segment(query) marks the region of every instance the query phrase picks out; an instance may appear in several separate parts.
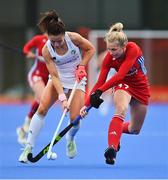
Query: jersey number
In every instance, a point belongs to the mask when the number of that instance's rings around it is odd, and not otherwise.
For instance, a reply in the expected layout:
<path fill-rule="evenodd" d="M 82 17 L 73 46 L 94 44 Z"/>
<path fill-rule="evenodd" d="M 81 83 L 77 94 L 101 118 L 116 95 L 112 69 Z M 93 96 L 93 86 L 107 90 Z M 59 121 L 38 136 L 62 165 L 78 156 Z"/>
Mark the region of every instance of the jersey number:
<path fill-rule="evenodd" d="M 118 86 L 121 88 L 128 89 L 130 87 L 126 84 L 119 84 Z"/>

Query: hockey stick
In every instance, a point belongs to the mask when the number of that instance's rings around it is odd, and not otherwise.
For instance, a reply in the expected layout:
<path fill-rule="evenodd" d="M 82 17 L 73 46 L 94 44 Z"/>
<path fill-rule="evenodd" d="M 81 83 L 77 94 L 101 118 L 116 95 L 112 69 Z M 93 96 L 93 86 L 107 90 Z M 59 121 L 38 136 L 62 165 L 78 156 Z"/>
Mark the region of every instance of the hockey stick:
<path fill-rule="evenodd" d="M 55 138 L 58 134 L 58 132 L 65 116 L 67 112 L 67 109 L 64 110 L 58 125 L 52 138 L 49 148 L 47 155 L 47 159 L 50 159 L 52 154 L 52 150 L 51 152 Z M 76 80 L 75 83 L 73 87 L 72 91 L 68 100 L 68 106 L 70 106 L 71 102 L 73 97 L 78 84 L 78 83 Z"/>
<path fill-rule="evenodd" d="M 23 54 L 22 49 L 11 46 L 1 41 L 0 42 L 0 47 L 5 48 L 3 49 L 7 49 L 19 54 L 24 56 L 24 52 Z"/>
<path fill-rule="evenodd" d="M 78 123 L 82 117 L 80 115 L 78 116 L 64 129 L 55 137 L 54 141 L 53 146 L 60 141 L 63 136 L 75 125 L 78 124 Z M 37 162 L 38 161 L 47 153 L 49 149 L 50 143 L 44 147 L 34 158 L 32 153 L 29 153 L 28 155 L 28 160 L 33 163 Z M 91 106 L 89 106 L 88 108 L 87 106 L 86 112 L 88 112 L 91 108 Z"/>
<path fill-rule="evenodd" d="M 9 45 L 1 41 L 0 42 L 0 47 L 1 47 L 8 50 L 12 51 L 25 57 L 26 56 L 23 52 L 21 48 L 17 48 Z M 40 56 L 37 54 L 35 58 L 39 60 L 40 61 L 45 62 L 44 58 L 42 57 L 44 56 Z"/>

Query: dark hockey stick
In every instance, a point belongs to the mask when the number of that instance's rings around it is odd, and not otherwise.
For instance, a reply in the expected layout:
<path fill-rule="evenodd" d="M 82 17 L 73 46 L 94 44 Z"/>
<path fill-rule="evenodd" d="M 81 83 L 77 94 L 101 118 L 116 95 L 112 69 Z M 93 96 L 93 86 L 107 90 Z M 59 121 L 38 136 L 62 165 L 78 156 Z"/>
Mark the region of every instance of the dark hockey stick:
<path fill-rule="evenodd" d="M 80 115 L 78 116 L 64 129 L 57 135 L 54 141 L 53 146 L 58 142 L 59 142 L 64 135 L 75 125 L 79 122 L 82 117 Z M 49 148 L 51 142 L 43 148 L 34 158 L 32 153 L 29 153 L 28 155 L 28 160 L 33 163 L 37 162 L 38 161 L 48 152 Z M 91 108 L 91 106 L 90 106 L 86 109 L 87 113 Z"/>
<path fill-rule="evenodd" d="M 0 42 L 0 47 L 2 47 L 3 48 L 14 52 L 24 56 L 24 52 L 23 54 L 22 49 L 17 48 L 7 44 L 1 41 Z"/>
<path fill-rule="evenodd" d="M 0 47 L 2 47 L 3 48 L 14 52 L 25 57 L 27 56 L 23 53 L 23 52 L 21 48 L 17 48 L 9 45 L 1 41 L 0 42 Z M 45 62 L 44 58 L 42 56 L 38 56 L 37 54 L 36 59 L 37 57 L 39 61 Z"/>

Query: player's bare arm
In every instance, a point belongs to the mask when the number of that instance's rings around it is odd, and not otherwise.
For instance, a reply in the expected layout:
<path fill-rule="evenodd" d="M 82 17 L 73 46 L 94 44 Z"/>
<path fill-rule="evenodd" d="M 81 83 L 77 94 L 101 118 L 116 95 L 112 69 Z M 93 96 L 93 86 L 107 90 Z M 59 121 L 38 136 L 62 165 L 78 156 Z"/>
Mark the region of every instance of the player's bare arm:
<path fill-rule="evenodd" d="M 81 65 L 86 65 L 92 57 L 93 56 L 95 52 L 95 48 L 94 47 L 88 40 L 84 38 L 79 34 L 75 32 L 68 32 L 68 34 L 75 45 L 79 47 L 82 51 L 82 60 L 80 64 Z"/>
<path fill-rule="evenodd" d="M 45 45 L 42 50 L 42 54 L 45 60 L 46 64 L 47 67 L 52 79 L 54 86 L 57 91 L 58 94 L 62 94 L 64 93 L 63 90 L 61 83 L 59 79 L 58 73 L 55 67 L 55 65 L 52 58 L 51 57 L 49 53 L 46 45 Z"/>

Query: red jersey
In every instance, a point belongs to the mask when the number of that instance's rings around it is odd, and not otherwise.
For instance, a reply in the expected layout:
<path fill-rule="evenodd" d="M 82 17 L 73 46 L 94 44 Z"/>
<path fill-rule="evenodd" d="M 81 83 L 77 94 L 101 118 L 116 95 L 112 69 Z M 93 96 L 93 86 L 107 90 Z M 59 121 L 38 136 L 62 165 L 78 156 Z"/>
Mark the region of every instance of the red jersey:
<path fill-rule="evenodd" d="M 149 85 L 148 80 L 146 74 L 146 69 L 144 64 L 144 60 L 141 49 L 138 46 L 138 45 L 133 42 L 128 42 L 124 56 L 125 57 L 114 59 L 113 59 L 112 55 L 108 52 L 105 57 L 103 62 L 102 65 L 99 77 L 97 82 L 93 88 L 90 94 L 96 90 L 98 89 L 102 91 L 103 92 L 107 90 L 112 87 L 114 87 L 114 90 L 121 89 L 126 90 L 132 96 L 139 101 L 144 104 L 148 104 L 150 94 L 149 91 Z M 118 72 L 113 76 L 106 82 L 107 77 L 108 73 L 110 70 L 110 68 L 113 68 Z M 85 104 L 88 105 L 89 103 L 88 98 Z"/>
<path fill-rule="evenodd" d="M 34 49 L 37 56 L 37 59 L 36 57 L 35 62 L 30 71 L 28 75 L 28 79 L 31 86 L 36 80 L 41 79 L 45 82 L 46 85 L 47 82 L 49 73 L 47 68 L 45 62 L 38 59 L 39 56 L 42 56 L 42 49 L 48 39 L 45 35 L 35 35 L 31 40 L 26 43 L 23 49 L 24 54 L 26 54 L 30 51 Z"/>

